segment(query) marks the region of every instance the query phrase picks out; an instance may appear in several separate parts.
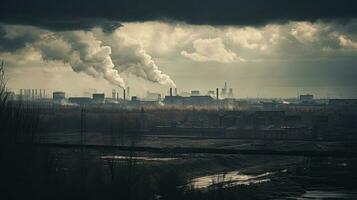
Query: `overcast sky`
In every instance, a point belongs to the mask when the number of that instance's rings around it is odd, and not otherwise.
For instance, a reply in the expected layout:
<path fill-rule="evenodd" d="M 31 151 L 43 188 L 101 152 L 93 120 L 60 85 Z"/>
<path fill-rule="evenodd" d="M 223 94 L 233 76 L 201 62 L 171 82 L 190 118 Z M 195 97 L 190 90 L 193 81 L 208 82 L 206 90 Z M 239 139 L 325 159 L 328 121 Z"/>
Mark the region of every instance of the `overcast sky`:
<path fill-rule="evenodd" d="M 225 81 L 234 89 L 235 96 L 239 98 L 252 97 L 289 97 L 304 93 L 312 93 L 320 97 L 342 97 L 357 98 L 357 2 L 345 0 L 333 1 L 326 0 L 304 1 L 291 0 L 209 1 L 125 1 L 104 0 L 87 2 L 78 0 L 56 2 L 47 0 L 19 0 L 3 2 L 3 12 L 0 12 L 0 59 L 5 61 L 8 78 L 8 86 L 15 90 L 22 88 L 45 88 L 51 90 L 65 90 L 71 95 L 81 95 L 86 91 L 103 91 L 109 95 L 112 89 L 131 86 L 131 94 L 143 96 L 148 90 L 164 93 L 171 87 L 177 87 L 179 91 L 200 90 L 204 93 L 217 87 L 222 87 Z"/>

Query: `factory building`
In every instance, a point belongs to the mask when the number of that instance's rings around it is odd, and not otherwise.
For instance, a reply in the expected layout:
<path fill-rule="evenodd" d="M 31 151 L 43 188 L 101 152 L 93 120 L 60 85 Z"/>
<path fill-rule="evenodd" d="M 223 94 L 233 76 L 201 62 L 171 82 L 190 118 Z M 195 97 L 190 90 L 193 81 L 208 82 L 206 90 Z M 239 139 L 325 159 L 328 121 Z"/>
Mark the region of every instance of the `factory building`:
<path fill-rule="evenodd" d="M 57 92 L 53 92 L 53 99 L 54 103 L 59 103 L 64 100 L 65 100 L 66 96 L 65 98 L 65 92 L 59 91 L 55 91 Z"/>
<path fill-rule="evenodd" d="M 224 86 L 221 90 L 221 98 L 232 98 L 234 97 L 233 92 L 233 88 L 228 88 L 226 81 L 224 85 Z"/>
<path fill-rule="evenodd" d="M 88 97 L 71 97 L 68 99 L 69 103 L 70 103 L 82 106 L 84 105 L 88 105 L 92 103 L 92 99 Z"/>
<path fill-rule="evenodd" d="M 95 93 L 92 95 L 93 101 L 93 103 L 98 104 L 104 104 L 105 102 L 105 94 L 103 93 Z"/>
<path fill-rule="evenodd" d="M 148 90 L 146 97 L 147 100 L 161 100 L 161 94 L 160 93 L 156 93 L 150 92 Z"/>
<path fill-rule="evenodd" d="M 215 102 L 213 97 L 212 99 L 212 97 L 207 95 L 208 96 L 193 96 L 184 98 L 183 101 L 184 105 L 211 105 Z"/>
<path fill-rule="evenodd" d="M 308 102 L 312 102 L 314 100 L 314 96 L 310 94 L 302 94 L 304 95 L 300 95 L 299 98 L 300 102 L 304 103 Z"/>
<path fill-rule="evenodd" d="M 171 104 L 182 105 L 183 103 L 183 99 L 186 97 L 178 96 L 165 96 L 164 103 L 166 105 L 173 105 Z"/>

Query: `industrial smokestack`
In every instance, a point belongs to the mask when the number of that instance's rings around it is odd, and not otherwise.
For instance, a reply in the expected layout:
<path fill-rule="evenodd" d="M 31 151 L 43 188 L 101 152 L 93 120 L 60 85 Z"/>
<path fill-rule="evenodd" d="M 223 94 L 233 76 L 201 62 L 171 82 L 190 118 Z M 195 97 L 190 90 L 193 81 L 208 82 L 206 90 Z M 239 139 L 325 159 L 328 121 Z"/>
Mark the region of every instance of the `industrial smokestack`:
<path fill-rule="evenodd" d="M 116 95 L 116 100 L 119 101 L 119 92 L 117 92 Z"/>
<path fill-rule="evenodd" d="M 131 88 L 127 87 L 127 96 L 130 101 L 130 89 Z"/>
<path fill-rule="evenodd" d="M 175 90 L 175 96 L 178 96 L 177 89 L 176 87 Z"/>
<path fill-rule="evenodd" d="M 127 90 L 123 89 L 123 96 L 124 102 L 126 99 L 126 91 Z"/>
<path fill-rule="evenodd" d="M 170 88 L 170 98 L 172 95 L 172 88 Z"/>
<path fill-rule="evenodd" d="M 219 88 L 216 88 L 216 96 L 218 102 L 219 99 Z"/>

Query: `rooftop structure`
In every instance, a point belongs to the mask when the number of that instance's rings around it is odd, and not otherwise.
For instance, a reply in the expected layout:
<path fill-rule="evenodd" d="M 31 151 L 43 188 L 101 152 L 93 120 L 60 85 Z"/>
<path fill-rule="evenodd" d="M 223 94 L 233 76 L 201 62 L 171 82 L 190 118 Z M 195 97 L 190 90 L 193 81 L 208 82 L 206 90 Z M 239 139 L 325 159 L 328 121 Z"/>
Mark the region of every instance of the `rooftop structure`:
<path fill-rule="evenodd" d="M 105 94 L 103 93 L 95 93 L 92 95 L 93 99 L 93 103 L 102 104 L 105 102 Z"/>
<path fill-rule="evenodd" d="M 61 101 L 65 100 L 65 92 L 59 91 L 55 91 L 57 92 L 53 92 L 53 101 L 57 103 L 61 102 Z"/>
<path fill-rule="evenodd" d="M 306 102 L 313 101 L 314 97 L 313 95 L 309 94 L 304 94 L 299 96 L 299 100 L 302 102 Z"/>

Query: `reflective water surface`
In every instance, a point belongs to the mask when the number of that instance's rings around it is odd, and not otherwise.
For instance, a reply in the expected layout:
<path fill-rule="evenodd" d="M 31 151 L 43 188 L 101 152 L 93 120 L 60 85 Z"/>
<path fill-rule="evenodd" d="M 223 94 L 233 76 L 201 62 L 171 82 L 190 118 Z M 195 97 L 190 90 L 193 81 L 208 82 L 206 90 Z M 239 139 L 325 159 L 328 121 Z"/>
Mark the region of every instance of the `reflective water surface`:
<path fill-rule="evenodd" d="M 238 171 L 229 171 L 231 172 L 213 174 L 196 178 L 191 180 L 190 185 L 191 185 L 195 188 L 206 188 L 212 185 L 217 184 L 223 184 L 223 187 L 226 187 L 238 185 L 245 185 L 256 184 L 270 181 L 269 177 L 267 176 L 274 174 L 271 172 L 267 172 L 262 174 L 256 175 L 249 175 L 243 174 Z"/>
<path fill-rule="evenodd" d="M 166 157 L 148 157 L 132 156 L 133 157 L 127 156 L 101 156 L 102 159 L 111 159 L 122 160 L 126 160 L 131 159 L 141 161 L 168 161 L 175 160 L 178 158 Z"/>

